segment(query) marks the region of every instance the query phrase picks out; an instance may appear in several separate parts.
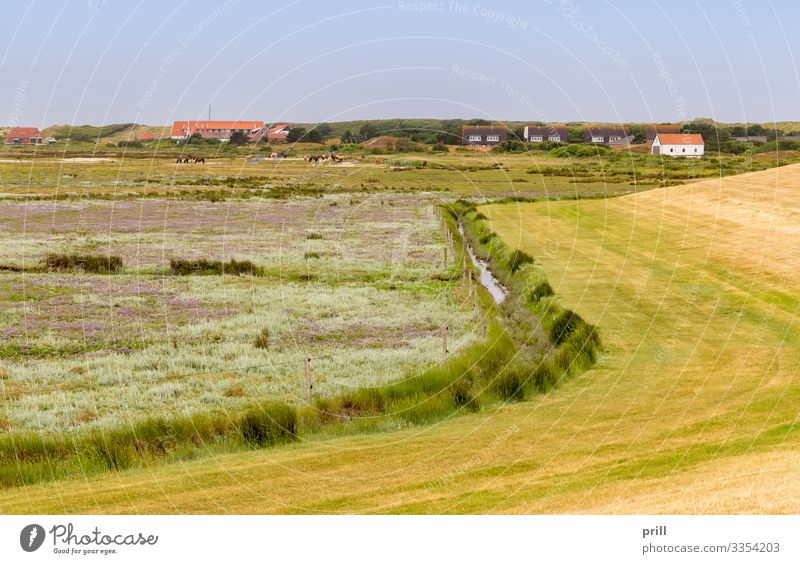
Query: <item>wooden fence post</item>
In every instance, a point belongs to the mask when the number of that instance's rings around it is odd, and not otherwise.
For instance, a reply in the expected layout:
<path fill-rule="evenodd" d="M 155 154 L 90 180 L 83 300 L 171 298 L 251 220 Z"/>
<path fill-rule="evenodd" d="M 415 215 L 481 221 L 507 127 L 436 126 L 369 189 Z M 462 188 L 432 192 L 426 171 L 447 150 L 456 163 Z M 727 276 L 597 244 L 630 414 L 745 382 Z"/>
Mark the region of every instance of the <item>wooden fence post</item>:
<path fill-rule="evenodd" d="M 444 326 L 442 330 L 442 344 L 444 357 L 447 358 L 449 352 L 448 349 L 448 327 Z"/>
<path fill-rule="evenodd" d="M 313 386 L 311 374 L 311 359 L 307 357 L 304 360 L 305 373 L 306 381 L 306 399 L 308 404 L 312 404 L 312 392 Z"/>

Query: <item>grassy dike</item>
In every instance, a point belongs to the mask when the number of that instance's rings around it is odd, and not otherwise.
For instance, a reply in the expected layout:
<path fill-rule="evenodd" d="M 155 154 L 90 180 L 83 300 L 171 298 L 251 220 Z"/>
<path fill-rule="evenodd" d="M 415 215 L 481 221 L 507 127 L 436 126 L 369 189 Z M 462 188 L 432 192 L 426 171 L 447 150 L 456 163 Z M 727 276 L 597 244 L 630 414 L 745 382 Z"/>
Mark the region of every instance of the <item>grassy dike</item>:
<path fill-rule="evenodd" d="M 441 206 L 443 221 L 453 238 L 453 257 L 446 275 L 455 280 L 462 274 L 462 265 L 473 268 L 464 251 L 467 243 L 510 290 L 502 306 L 495 306 L 489 294 L 477 284 L 478 299 L 488 314 L 486 338 L 461 350 L 442 363 L 386 386 L 359 389 L 327 398 L 317 398 L 313 404 L 299 408 L 280 403 L 252 404 L 238 413 L 222 412 L 199 413 L 179 418 L 152 417 L 120 428 L 73 434 L 8 433 L 0 436 L 0 487 L 12 487 L 152 464 L 197 458 L 204 455 L 266 447 L 296 441 L 300 436 L 317 438 L 354 433 L 389 431 L 408 426 L 428 424 L 500 402 L 524 400 L 552 389 L 592 365 L 601 346 L 597 331 L 573 312 L 560 307 L 546 278 L 531 256 L 507 246 L 491 231 L 485 217 L 469 202 L 461 201 Z M 463 226 L 463 239 L 457 226 Z"/>

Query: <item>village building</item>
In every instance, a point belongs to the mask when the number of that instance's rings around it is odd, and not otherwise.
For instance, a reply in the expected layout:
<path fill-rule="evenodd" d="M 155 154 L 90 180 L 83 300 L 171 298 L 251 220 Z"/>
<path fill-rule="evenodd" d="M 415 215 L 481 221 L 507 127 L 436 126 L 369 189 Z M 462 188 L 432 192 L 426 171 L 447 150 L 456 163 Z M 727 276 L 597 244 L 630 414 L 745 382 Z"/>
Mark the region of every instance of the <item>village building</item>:
<path fill-rule="evenodd" d="M 228 141 L 233 134 L 237 132 L 243 133 L 247 135 L 251 135 L 264 128 L 264 121 L 209 121 L 197 120 L 195 121 L 174 121 L 171 132 L 171 139 L 178 141 L 188 138 L 196 134 L 204 138 L 216 139 L 222 141 Z"/>
<path fill-rule="evenodd" d="M 533 126 L 529 125 L 524 127 L 523 134 L 524 141 L 532 143 L 541 142 L 555 142 L 566 143 L 568 139 L 568 130 L 566 127 L 544 126 Z"/>
<path fill-rule="evenodd" d="M 5 140 L 5 144 L 10 145 L 31 145 L 42 144 L 44 140 L 39 129 L 35 127 L 13 127 L 6 133 Z"/>
<path fill-rule="evenodd" d="M 665 155 L 675 157 L 682 157 L 699 158 L 704 155 L 704 141 L 701 134 L 658 134 L 653 142 L 651 149 L 652 154 L 657 155 Z"/>
<path fill-rule="evenodd" d="M 596 127 L 587 127 L 584 134 L 586 142 L 600 144 L 630 144 L 630 135 L 628 129 L 623 127 L 607 127 L 600 126 Z"/>
<path fill-rule="evenodd" d="M 462 129 L 462 144 L 466 146 L 494 146 L 507 140 L 507 131 L 505 127 L 501 125 L 465 125 Z"/>
<path fill-rule="evenodd" d="M 768 140 L 766 136 L 736 136 L 734 139 L 739 142 L 753 142 L 766 143 Z"/>

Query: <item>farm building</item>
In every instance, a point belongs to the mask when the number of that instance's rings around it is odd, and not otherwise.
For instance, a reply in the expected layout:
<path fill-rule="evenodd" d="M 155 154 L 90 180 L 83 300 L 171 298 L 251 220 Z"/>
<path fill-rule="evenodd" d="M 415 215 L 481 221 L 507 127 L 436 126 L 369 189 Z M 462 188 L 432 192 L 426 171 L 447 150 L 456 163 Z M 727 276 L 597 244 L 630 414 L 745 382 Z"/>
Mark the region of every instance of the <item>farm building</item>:
<path fill-rule="evenodd" d="M 176 141 L 185 139 L 195 134 L 205 138 L 217 139 L 221 141 L 228 141 L 233 133 L 239 132 L 251 135 L 264 128 L 264 121 L 206 121 L 198 120 L 196 121 L 174 121 L 171 132 L 171 138 Z"/>
<path fill-rule="evenodd" d="M 566 127 L 544 126 L 529 126 L 524 127 L 523 133 L 524 141 L 529 142 L 543 142 L 545 141 L 566 143 L 568 139 L 568 131 Z"/>
<path fill-rule="evenodd" d="M 586 142 L 592 143 L 613 144 L 630 144 L 630 135 L 628 129 L 623 127 L 587 127 L 584 134 Z"/>
<path fill-rule="evenodd" d="M 704 141 L 701 134 L 658 134 L 653 143 L 651 150 L 652 154 L 657 155 L 666 155 L 676 157 L 684 157 L 699 158 L 704 155 Z"/>
<path fill-rule="evenodd" d="M 7 133 L 5 139 L 5 144 L 10 145 L 30 145 L 43 143 L 43 138 L 39 129 L 35 127 L 13 127 Z"/>
<path fill-rule="evenodd" d="M 289 125 L 283 124 L 279 124 L 272 126 L 266 126 L 250 134 L 250 139 L 253 141 L 260 141 L 266 136 L 267 141 L 274 142 L 284 141 L 287 139 L 290 129 Z"/>
<path fill-rule="evenodd" d="M 466 125 L 462 129 L 462 144 L 468 146 L 494 146 L 507 140 L 507 131 L 505 127 L 501 125 L 476 125 L 472 126 Z"/>
<path fill-rule="evenodd" d="M 645 139 L 647 143 L 652 143 L 658 134 L 677 134 L 682 133 L 682 125 L 678 124 L 653 124 L 645 126 Z"/>

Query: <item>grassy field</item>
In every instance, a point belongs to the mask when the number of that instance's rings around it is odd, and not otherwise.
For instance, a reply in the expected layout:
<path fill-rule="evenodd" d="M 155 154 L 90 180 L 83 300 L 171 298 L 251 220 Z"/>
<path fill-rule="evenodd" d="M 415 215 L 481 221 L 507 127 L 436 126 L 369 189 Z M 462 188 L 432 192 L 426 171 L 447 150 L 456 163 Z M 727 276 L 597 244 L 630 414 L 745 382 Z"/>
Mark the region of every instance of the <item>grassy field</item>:
<path fill-rule="evenodd" d="M 1 512 L 113 512 L 117 513 L 176 512 L 262 513 L 281 512 L 556 512 L 797 513 L 800 476 L 797 366 L 800 361 L 797 319 L 800 294 L 797 281 L 800 168 L 792 166 L 607 199 L 491 205 L 480 208 L 505 242 L 532 254 L 556 291 L 556 298 L 600 328 L 605 350 L 596 368 L 556 390 L 523 403 L 497 404 L 478 413 L 395 432 L 307 441 L 274 448 L 6 490 L 0 493 Z M 412 175 L 415 171 L 385 174 Z"/>

